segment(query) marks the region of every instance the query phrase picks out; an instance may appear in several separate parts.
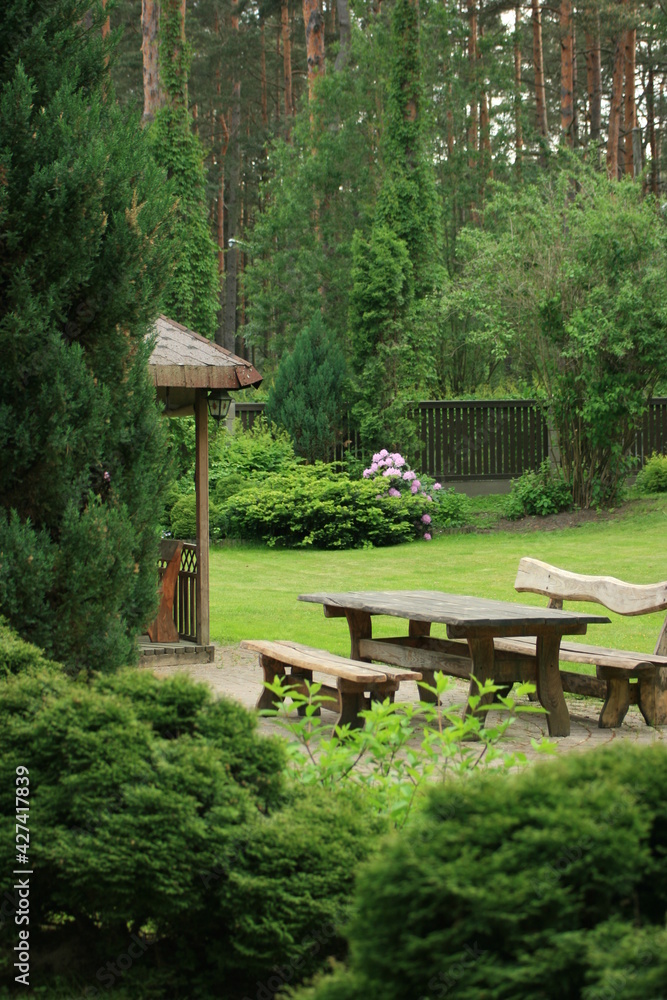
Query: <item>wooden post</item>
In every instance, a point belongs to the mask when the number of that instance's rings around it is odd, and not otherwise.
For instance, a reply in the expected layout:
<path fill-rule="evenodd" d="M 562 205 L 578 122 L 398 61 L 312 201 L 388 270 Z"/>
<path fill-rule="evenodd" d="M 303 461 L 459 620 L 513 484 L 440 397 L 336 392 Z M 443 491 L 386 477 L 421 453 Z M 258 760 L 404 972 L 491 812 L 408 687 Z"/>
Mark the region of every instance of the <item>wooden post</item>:
<path fill-rule="evenodd" d="M 197 535 L 197 565 L 196 610 L 197 644 L 208 645 L 210 641 L 209 620 L 209 502 L 208 479 L 208 414 L 206 389 L 197 389 L 195 404 L 195 431 L 196 435 L 195 450 L 196 529 Z"/>

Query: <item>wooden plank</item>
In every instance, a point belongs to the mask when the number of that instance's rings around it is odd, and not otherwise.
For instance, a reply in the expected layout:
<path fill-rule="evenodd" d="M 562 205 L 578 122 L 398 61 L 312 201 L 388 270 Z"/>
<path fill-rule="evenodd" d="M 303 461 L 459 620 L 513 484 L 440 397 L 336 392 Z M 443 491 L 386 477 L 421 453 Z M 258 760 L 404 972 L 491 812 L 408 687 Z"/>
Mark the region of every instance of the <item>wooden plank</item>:
<path fill-rule="evenodd" d="M 442 671 L 453 676 L 469 678 L 471 666 L 470 655 L 460 656 L 427 649 L 365 638 L 359 643 L 362 655 L 379 661 L 383 664 L 392 664 L 412 672 L 417 675 L 414 679 L 420 679 L 423 670 Z"/>
<path fill-rule="evenodd" d="M 597 664 L 624 670 L 634 670 L 644 665 L 650 665 L 667 666 L 667 657 L 644 653 L 583 644 L 565 641 L 561 643 L 559 657 L 561 661 L 568 662 Z M 504 638 L 496 640 L 496 649 L 511 652 L 534 655 L 535 647 L 535 640 L 530 638 Z"/>
<path fill-rule="evenodd" d="M 386 673 L 379 668 L 363 663 L 337 656 L 329 652 L 286 640 L 242 640 L 241 648 L 252 650 L 286 664 L 340 677 L 356 683 L 380 683 L 388 680 Z"/>
<path fill-rule="evenodd" d="M 640 585 L 630 584 L 613 577 L 584 575 L 563 570 L 538 560 L 526 557 L 520 560 L 514 588 L 519 592 L 531 592 L 567 600 L 584 601 L 601 604 L 610 610 L 623 615 L 639 615 L 667 609 L 667 581 L 652 585 Z"/>

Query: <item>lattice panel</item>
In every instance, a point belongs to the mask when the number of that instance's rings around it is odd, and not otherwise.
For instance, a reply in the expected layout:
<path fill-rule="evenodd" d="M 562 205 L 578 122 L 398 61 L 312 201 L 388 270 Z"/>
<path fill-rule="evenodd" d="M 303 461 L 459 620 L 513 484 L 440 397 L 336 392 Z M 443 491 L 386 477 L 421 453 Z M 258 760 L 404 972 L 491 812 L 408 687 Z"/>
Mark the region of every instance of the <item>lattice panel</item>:
<path fill-rule="evenodd" d="M 181 555 L 181 562 L 176 597 L 174 604 L 174 620 L 180 637 L 186 640 L 195 642 L 197 638 L 197 604 L 196 600 L 198 567 L 197 562 L 197 546 L 191 543 L 184 543 Z"/>

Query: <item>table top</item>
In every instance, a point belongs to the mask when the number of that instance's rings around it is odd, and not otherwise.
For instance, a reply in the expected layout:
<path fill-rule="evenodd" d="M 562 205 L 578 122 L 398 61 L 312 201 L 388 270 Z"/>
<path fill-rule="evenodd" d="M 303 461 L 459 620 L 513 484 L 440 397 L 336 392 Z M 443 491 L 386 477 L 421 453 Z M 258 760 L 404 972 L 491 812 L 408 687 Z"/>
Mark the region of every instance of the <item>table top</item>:
<path fill-rule="evenodd" d="M 535 634 L 534 630 L 566 633 L 585 630 L 585 626 L 594 623 L 611 623 L 608 617 L 589 613 L 565 611 L 511 602 L 433 591 L 394 590 L 384 591 L 325 592 L 299 595 L 299 600 L 322 604 L 330 608 L 363 611 L 373 615 L 388 615 L 411 620 L 445 624 L 455 628 L 496 628 L 507 634 Z"/>

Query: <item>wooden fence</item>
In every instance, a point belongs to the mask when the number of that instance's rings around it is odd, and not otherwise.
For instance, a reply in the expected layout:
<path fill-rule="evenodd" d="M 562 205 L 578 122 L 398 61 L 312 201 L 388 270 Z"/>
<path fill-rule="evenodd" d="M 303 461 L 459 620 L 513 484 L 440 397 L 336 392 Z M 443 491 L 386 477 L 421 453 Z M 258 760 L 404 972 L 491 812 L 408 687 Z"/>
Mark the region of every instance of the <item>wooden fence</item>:
<path fill-rule="evenodd" d="M 464 401 L 431 401 L 416 404 L 414 412 L 421 444 L 420 456 L 411 464 L 430 476 L 449 481 L 514 479 L 528 469 L 536 469 L 549 454 L 549 430 L 542 410 L 535 400 Z M 653 452 L 667 453 L 667 396 L 652 399 L 631 451 L 640 467 Z M 264 410 L 264 403 L 236 403 L 236 413 L 246 430 Z M 360 439 L 347 419 L 343 434 L 351 452 L 361 457 Z M 337 448 L 337 457 L 342 457 L 343 444 Z"/>

